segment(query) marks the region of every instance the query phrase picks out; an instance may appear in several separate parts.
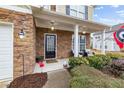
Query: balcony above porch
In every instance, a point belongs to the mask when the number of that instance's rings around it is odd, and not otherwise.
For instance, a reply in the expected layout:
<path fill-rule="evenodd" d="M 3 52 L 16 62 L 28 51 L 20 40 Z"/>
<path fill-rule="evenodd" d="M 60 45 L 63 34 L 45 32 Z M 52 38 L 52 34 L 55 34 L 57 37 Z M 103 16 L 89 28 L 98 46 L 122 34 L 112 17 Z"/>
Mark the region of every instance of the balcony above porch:
<path fill-rule="evenodd" d="M 79 25 L 79 32 L 81 32 L 85 30 L 88 34 L 89 33 L 95 32 L 102 31 L 106 28 L 107 28 L 111 27 L 108 25 L 92 21 L 84 20 L 82 20 L 82 19 L 70 16 L 60 13 L 52 11 L 45 10 L 41 8 L 33 7 L 32 8 L 33 15 L 35 18 L 35 22 L 37 27 L 38 27 L 50 28 L 51 26 L 51 24 L 50 26 L 51 22 L 54 22 L 55 29 L 65 30 L 68 31 L 74 31 L 75 25 Z"/>

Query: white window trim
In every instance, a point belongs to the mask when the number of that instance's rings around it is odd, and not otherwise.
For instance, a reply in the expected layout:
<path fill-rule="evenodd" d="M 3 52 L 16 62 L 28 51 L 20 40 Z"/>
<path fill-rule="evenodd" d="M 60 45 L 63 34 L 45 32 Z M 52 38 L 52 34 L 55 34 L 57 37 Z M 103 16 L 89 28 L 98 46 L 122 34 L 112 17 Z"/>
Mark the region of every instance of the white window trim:
<path fill-rule="evenodd" d="M 44 33 L 44 58 L 45 60 L 49 59 L 57 59 L 57 34 L 49 33 Z M 55 49 L 56 54 L 55 58 L 48 58 L 46 59 L 45 53 L 46 51 L 45 52 L 46 48 L 45 50 L 46 40 L 46 35 L 55 35 L 56 37 L 56 51 Z"/>
<path fill-rule="evenodd" d="M 51 6 L 50 5 L 43 5 L 43 9 L 47 10 L 51 10 Z M 48 8 L 45 7 L 47 6 Z"/>
<path fill-rule="evenodd" d="M 32 14 L 32 11 L 30 7 L 29 9 L 17 6 L 7 5 L 0 5 L 0 8 L 3 8 L 16 11 L 19 12 L 27 13 Z"/>
<path fill-rule="evenodd" d="M 74 45 L 73 41 L 74 35 L 73 33 L 72 38 L 71 49 L 74 53 L 74 46 L 72 45 Z M 79 45 L 78 46 L 79 50 L 78 48 L 79 52 L 81 52 L 80 49 L 80 40 L 81 39 L 78 39 L 79 44 L 78 42 Z M 86 35 L 84 35 L 83 36 L 85 36 L 85 51 L 86 49 Z M 83 35 L 80 35 L 78 35 L 78 37 L 81 38 L 79 37 Z"/>

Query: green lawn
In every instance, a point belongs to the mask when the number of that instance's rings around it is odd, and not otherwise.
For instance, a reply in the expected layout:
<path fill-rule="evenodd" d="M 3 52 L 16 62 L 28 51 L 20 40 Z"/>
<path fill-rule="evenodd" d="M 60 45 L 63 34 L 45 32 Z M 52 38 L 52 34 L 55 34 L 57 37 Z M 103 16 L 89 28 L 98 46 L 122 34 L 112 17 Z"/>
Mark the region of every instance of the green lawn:
<path fill-rule="evenodd" d="M 86 65 L 82 64 L 81 66 L 78 66 L 72 69 L 70 73 L 72 74 L 72 78 L 70 82 L 70 87 L 75 88 L 124 88 L 124 80 L 111 77 L 105 74 L 104 74 L 100 71 L 92 67 L 90 67 Z"/>

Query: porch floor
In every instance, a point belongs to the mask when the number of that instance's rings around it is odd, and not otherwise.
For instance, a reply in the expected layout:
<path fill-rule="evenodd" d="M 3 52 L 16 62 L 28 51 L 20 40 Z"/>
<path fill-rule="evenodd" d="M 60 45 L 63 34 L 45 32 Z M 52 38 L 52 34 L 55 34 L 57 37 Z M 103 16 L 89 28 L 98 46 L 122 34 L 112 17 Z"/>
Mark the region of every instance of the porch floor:
<path fill-rule="evenodd" d="M 65 68 L 63 66 L 64 61 L 65 62 L 68 62 L 68 59 L 57 59 L 58 62 L 52 63 L 46 63 L 46 61 L 44 62 L 45 64 L 45 66 L 41 68 L 40 66 L 39 68 L 39 66 L 36 62 L 34 72 L 35 73 L 47 72 L 61 69 Z"/>

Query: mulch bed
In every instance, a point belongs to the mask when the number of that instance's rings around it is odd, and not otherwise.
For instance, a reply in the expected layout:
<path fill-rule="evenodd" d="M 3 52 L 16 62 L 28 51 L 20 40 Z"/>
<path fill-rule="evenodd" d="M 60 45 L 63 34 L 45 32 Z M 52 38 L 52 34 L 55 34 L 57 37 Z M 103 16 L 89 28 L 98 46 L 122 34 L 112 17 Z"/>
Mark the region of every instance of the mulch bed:
<path fill-rule="evenodd" d="M 36 74 L 31 74 L 19 77 L 12 81 L 8 87 L 9 88 L 42 88 L 45 84 L 47 81 L 47 73 L 34 73 Z"/>
<path fill-rule="evenodd" d="M 116 78 L 121 77 L 123 77 L 124 79 L 124 59 L 116 59 L 114 60 L 113 60 L 111 64 L 104 66 L 102 70 L 101 71 L 106 74 L 107 74 Z"/>

